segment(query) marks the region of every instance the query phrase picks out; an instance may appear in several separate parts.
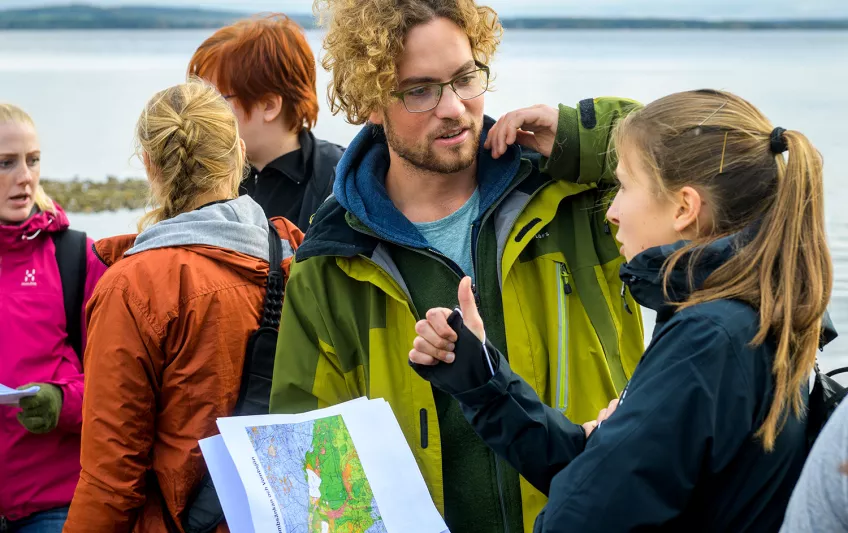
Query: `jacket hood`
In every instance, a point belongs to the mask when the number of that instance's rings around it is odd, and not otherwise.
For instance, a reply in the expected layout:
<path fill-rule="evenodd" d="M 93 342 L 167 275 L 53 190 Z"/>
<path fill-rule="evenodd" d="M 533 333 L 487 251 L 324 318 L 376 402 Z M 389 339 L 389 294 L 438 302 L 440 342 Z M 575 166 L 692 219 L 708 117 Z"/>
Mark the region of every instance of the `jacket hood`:
<path fill-rule="evenodd" d="M 69 221 L 64 211 L 58 204 L 54 202 L 55 212 L 37 211 L 22 223 L 17 225 L 9 224 L 0 224 L 0 248 L 10 249 L 25 245 L 42 233 L 53 233 L 63 231 L 69 227 Z"/>
<path fill-rule="evenodd" d="M 386 192 L 385 179 L 390 163 L 388 146 L 383 128 L 370 123 L 361 130 L 344 153 L 336 168 L 336 180 L 334 186 L 334 195 L 338 203 L 382 239 L 415 248 L 428 248 L 428 243 L 415 227 L 394 205 Z M 495 121 L 489 117 L 485 117 L 477 156 L 478 168 L 477 173 L 480 196 L 480 207 L 479 212 L 481 217 L 507 190 L 519 168 L 522 150 L 516 145 L 511 146 L 506 153 L 496 160 L 491 157 L 490 151 L 483 148 L 488 133 Z"/>
<path fill-rule="evenodd" d="M 140 233 L 135 240 L 134 245 L 123 254 L 127 256 L 154 249 L 179 246 L 200 245 L 210 246 L 238 252 L 267 261 L 269 256 L 268 243 L 268 222 L 261 207 L 248 196 L 242 196 L 237 199 L 214 204 L 185 213 L 153 225 Z"/>
<path fill-rule="evenodd" d="M 666 300 L 663 288 L 663 265 L 672 254 L 690 243 L 682 240 L 673 244 L 647 249 L 622 266 L 620 272 L 621 279 L 627 286 L 636 302 L 657 312 L 657 323 L 664 322 L 673 314 L 674 308 L 668 302 L 681 302 L 687 299 L 692 292 L 701 288 L 709 276 L 734 256 L 745 245 L 749 242 L 752 236 L 750 231 L 744 231 L 717 240 L 697 250 L 696 262 L 692 271 L 693 277 L 690 284 L 689 273 L 689 260 L 685 257 L 679 261 L 669 276 L 668 291 L 669 300 Z M 827 311 L 823 318 L 820 346 L 822 347 L 837 337 L 837 332 Z"/>
<path fill-rule="evenodd" d="M 216 260 L 226 262 L 236 267 L 257 270 L 262 278 L 261 272 L 267 272 L 267 262 L 269 258 L 268 239 L 268 222 L 261 207 L 248 196 L 242 196 L 237 199 L 210 205 L 155 224 L 137 235 L 122 235 L 101 240 L 95 244 L 95 250 L 104 263 L 111 265 L 124 257 L 155 249 L 192 246 L 194 251 L 203 255 L 213 256 Z M 286 251 L 284 239 L 284 256 L 290 255 L 291 250 Z"/>

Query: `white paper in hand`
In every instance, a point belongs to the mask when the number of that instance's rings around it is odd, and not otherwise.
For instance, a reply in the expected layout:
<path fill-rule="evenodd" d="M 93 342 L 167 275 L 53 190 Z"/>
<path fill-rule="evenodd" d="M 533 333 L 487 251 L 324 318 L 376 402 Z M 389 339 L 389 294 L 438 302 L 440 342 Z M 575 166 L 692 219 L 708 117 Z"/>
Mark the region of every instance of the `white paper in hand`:
<path fill-rule="evenodd" d="M 22 390 L 13 389 L 1 384 L 0 385 L 0 405 L 18 406 L 19 400 L 26 397 L 35 396 L 41 388 L 37 386 L 32 386 Z"/>
<path fill-rule="evenodd" d="M 413 455 L 389 406 L 384 400 L 359 399 L 323 409 L 296 415 L 271 415 L 219 418 L 217 422 L 228 451 L 241 479 L 248 502 L 255 532 L 295 533 L 304 531 L 372 533 L 441 533 L 446 527 L 431 498 Z"/>

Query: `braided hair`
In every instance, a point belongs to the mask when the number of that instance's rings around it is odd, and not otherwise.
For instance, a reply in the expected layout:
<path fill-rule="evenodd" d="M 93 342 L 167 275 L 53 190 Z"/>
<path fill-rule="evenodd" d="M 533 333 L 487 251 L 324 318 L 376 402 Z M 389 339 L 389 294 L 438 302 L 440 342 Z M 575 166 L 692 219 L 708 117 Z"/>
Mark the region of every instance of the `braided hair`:
<path fill-rule="evenodd" d="M 238 194 L 238 188 L 244 174 L 245 160 L 240 144 L 237 121 L 229 105 L 213 86 L 197 80 L 192 80 L 157 93 L 148 103 L 139 118 L 136 131 L 138 150 L 144 159 L 151 185 L 151 202 L 153 209 L 144 216 L 139 224 L 139 230 L 153 223 L 168 219 L 193 208 L 197 198 L 207 193 L 218 192 L 234 199 Z"/>

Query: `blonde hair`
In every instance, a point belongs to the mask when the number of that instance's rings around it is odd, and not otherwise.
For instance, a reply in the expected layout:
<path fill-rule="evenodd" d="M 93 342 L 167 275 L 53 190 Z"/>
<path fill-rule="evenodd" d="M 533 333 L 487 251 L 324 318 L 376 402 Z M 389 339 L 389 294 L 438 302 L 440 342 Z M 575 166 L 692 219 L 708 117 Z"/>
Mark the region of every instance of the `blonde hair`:
<path fill-rule="evenodd" d="M 0 103 L 0 123 L 4 123 L 11 122 L 21 124 L 30 125 L 35 131 L 35 125 L 30 115 L 20 108 L 12 104 L 4 103 Z M 56 208 L 54 203 L 39 184 L 36 187 L 34 193 L 34 201 L 39 210 L 56 213 Z"/>
<path fill-rule="evenodd" d="M 467 33 L 474 58 L 487 65 L 499 45 L 503 30 L 495 11 L 487 6 L 477 6 L 473 0 L 315 0 L 314 10 L 328 30 L 324 42 L 325 54 L 321 61 L 322 67 L 333 75 L 328 88 L 328 98 L 332 113 L 344 112 L 347 122 L 356 125 L 364 124 L 372 112 L 388 106 L 391 92 L 396 89 L 396 59 L 402 54 L 404 38 L 411 28 L 438 18 L 445 18 L 455 23 Z"/>
<path fill-rule="evenodd" d="M 194 207 L 197 198 L 206 193 L 219 192 L 233 198 L 238 197 L 238 189 L 245 170 L 245 159 L 241 148 L 237 120 L 230 106 L 213 86 L 194 78 L 186 83 L 171 87 L 154 95 L 144 109 L 138 121 L 136 134 L 138 151 L 148 157 L 151 176 L 151 203 L 156 207 L 139 221 L 139 231 L 150 224 L 171 218 Z"/>
<path fill-rule="evenodd" d="M 803 133 L 790 130 L 780 133 L 757 108 L 735 95 L 723 91 L 705 90 L 671 94 L 626 117 L 616 130 L 615 146 L 635 148 L 643 167 L 651 173 L 661 195 L 678 191 L 685 186 L 694 187 L 709 200 L 713 222 L 711 228 L 700 228 L 700 236 L 668 258 L 664 267 L 664 284 L 667 300 L 669 276 L 679 261 L 689 257 L 689 285 L 694 286 L 694 265 L 704 246 L 720 238 L 745 231 L 750 237 L 741 242 L 735 255 L 709 276 L 701 288 L 694 291 L 685 302 L 675 304 L 680 310 L 703 302 L 727 299 L 744 301 L 759 311 L 760 327 L 750 344 L 757 346 L 771 339 L 776 345 L 773 367 L 774 395 L 768 414 L 756 434 L 770 451 L 791 409 L 797 417 L 803 412 L 802 384 L 807 381 L 814 366 L 823 317 L 832 291 L 833 269 L 825 233 L 822 158 Z M 773 130 L 778 150 L 771 150 Z M 779 152 L 788 147 L 788 160 Z"/>

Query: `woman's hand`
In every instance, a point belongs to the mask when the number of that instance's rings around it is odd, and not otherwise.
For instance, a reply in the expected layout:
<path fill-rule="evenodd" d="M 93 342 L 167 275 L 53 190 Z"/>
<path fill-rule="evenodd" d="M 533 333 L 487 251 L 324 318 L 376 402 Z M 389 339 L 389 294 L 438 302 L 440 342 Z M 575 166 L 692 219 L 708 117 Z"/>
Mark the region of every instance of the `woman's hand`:
<path fill-rule="evenodd" d="M 427 311 L 426 319 L 418 322 L 414 328 L 418 335 L 413 342 L 413 348 L 409 353 L 410 361 L 417 364 L 432 366 L 441 362 L 452 363 L 455 358 L 454 349 L 457 336 L 453 329 L 449 326 L 447 320 L 452 311 L 445 308 L 434 308 Z M 481 342 L 485 342 L 485 333 L 483 323 L 476 306 L 470 277 L 466 277 L 459 283 L 458 298 L 465 325 Z"/>
<path fill-rule="evenodd" d="M 38 386 L 39 390 L 34 396 L 21 398 L 18 405 L 23 409 L 17 415 L 17 419 L 22 426 L 32 433 L 39 434 L 48 433 L 57 427 L 59 418 L 63 403 L 63 393 L 59 387 L 44 383 L 30 383 L 18 388 L 22 390 L 34 386 Z"/>
<path fill-rule="evenodd" d="M 492 157 L 497 159 L 507 151 L 508 146 L 516 143 L 536 151 L 545 157 L 549 157 L 552 151 L 557 130 L 559 114 L 558 109 L 542 104 L 532 106 L 510 112 L 502 116 L 489 131 L 484 147 L 491 150 Z"/>
<path fill-rule="evenodd" d="M 587 439 L 589 436 L 599 424 L 610 417 L 615 411 L 619 403 L 619 399 L 617 398 L 611 401 L 608 406 L 600 411 L 597 419 L 581 424 L 586 433 Z"/>

